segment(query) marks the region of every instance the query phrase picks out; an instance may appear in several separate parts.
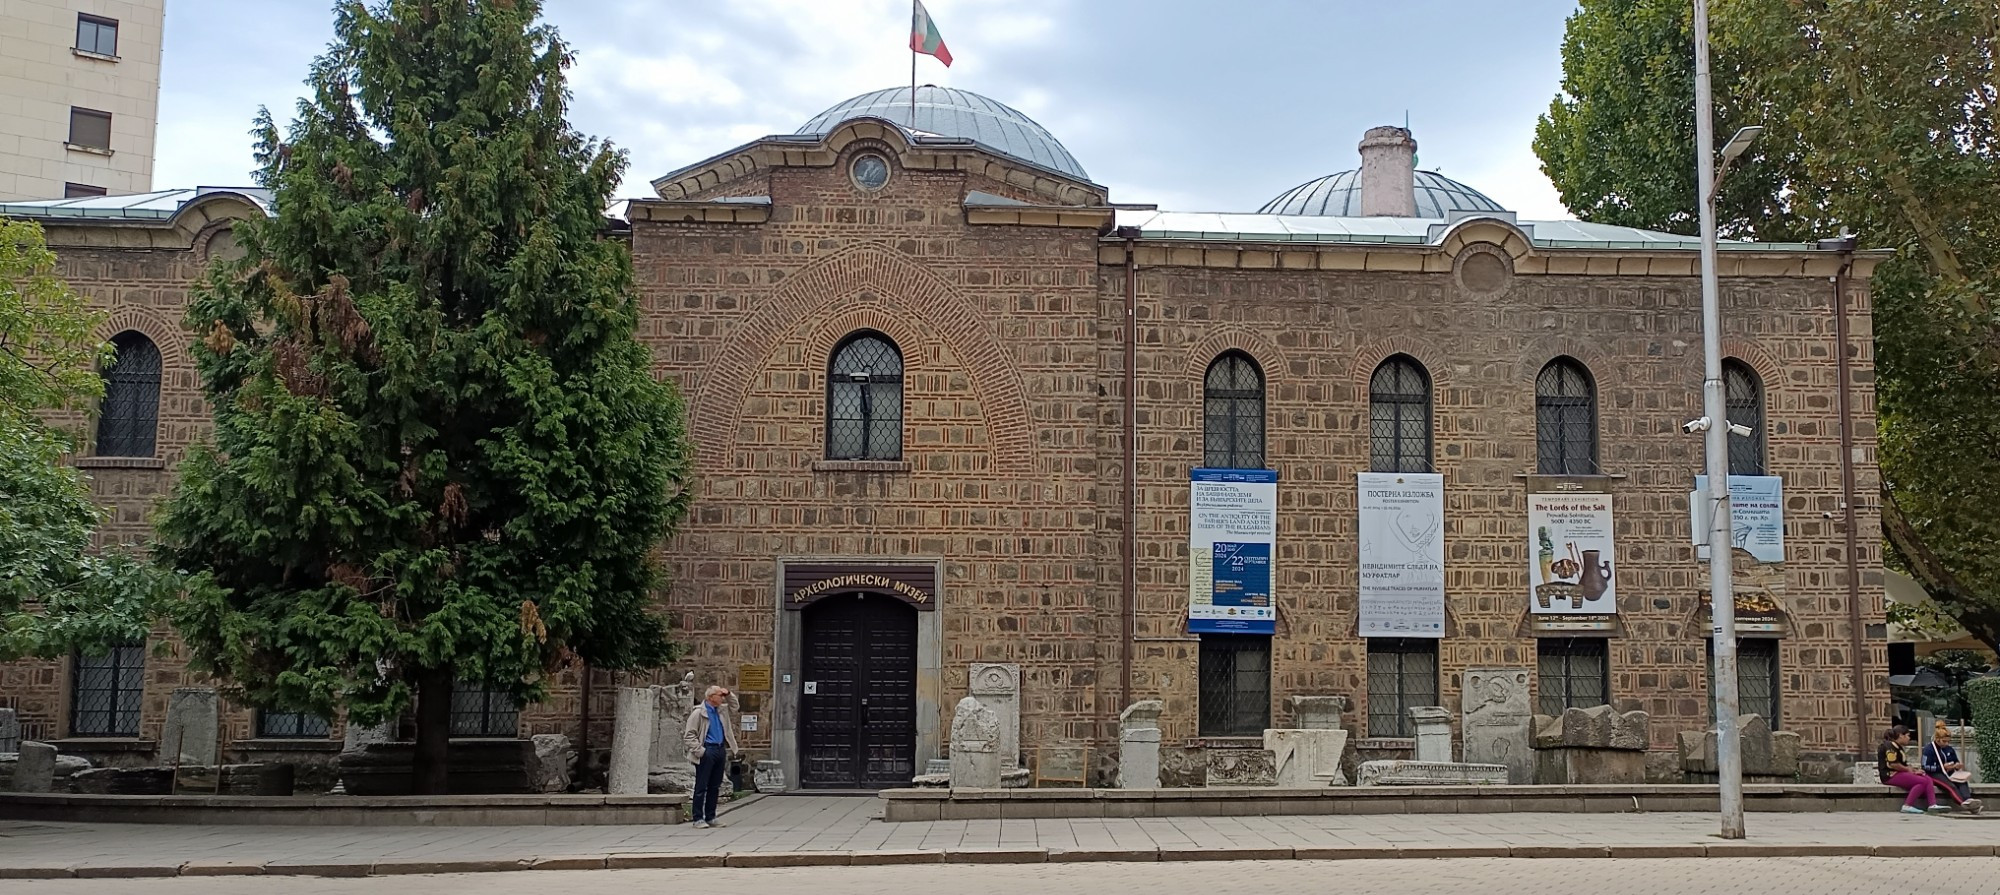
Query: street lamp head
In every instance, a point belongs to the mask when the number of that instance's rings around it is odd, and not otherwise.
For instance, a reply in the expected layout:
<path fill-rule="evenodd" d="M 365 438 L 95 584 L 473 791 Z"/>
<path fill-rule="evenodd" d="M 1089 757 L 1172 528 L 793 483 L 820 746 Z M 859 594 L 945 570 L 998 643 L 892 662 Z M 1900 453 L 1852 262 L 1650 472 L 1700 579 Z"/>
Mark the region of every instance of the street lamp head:
<path fill-rule="evenodd" d="M 1721 155 L 1722 160 L 1725 164 L 1733 161 L 1742 155 L 1764 130 L 1761 126 L 1752 125 L 1741 128 L 1733 135 L 1722 150 Z"/>

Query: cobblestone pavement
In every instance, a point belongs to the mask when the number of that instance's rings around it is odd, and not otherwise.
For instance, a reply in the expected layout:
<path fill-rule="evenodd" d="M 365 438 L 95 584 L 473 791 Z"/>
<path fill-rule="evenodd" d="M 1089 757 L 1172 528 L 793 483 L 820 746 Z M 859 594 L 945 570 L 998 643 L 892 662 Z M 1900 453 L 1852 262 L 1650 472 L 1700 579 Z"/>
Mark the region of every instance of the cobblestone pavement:
<path fill-rule="evenodd" d="M 1097 860 L 1426 857 L 1432 849 L 1455 849 L 1448 857 L 1560 858 L 1610 855 L 1621 858 L 1730 857 L 1729 849 L 1754 849 L 1745 855 L 1859 853 L 1879 857 L 1993 855 L 2000 840 L 2000 822 L 1898 815 L 1888 799 L 1880 813 L 1750 814 L 1748 842 L 1726 843 L 1715 838 L 1714 814 L 1451 814 L 974 821 L 883 823 L 875 798 L 782 796 L 751 801 L 724 815 L 726 829 L 697 830 L 687 826 L 398 827 L 274 827 L 0 822 L 0 876 L 155 875 L 229 872 L 380 874 L 516 868 L 541 861 L 548 872 L 619 864 L 622 856 L 657 856 L 655 867 L 768 864 L 789 860 L 825 864 L 943 861 L 1037 862 L 1095 855 Z M 434 862 L 491 862 L 502 866 L 423 868 Z"/>
<path fill-rule="evenodd" d="M 433 895 L 544 895 L 549 892 L 617 892 L 621 895 L 881 895 L 886 892 L 950 892 L 956 895 L 1087 892 L 1096 895 L 1261 895 L 1330 884 L 1342 890 L 1419 895 L 1629 895 L 1754 892 L 1758 895 L 1881 895 L 1916 891 L 1928 895 L 1993 895 L 2000 892 L 2000 858 L 1885 859 L 1881 858 L 1680 859 L 1571 860 L 1491 859 L 1246 862 L 1219 864 L 1133 864 L 799 868 L 794 869 L 569 871 L 363 879 L 267 878 L 17 881 L 5 887 L 10 895 L 407 895 L 412 891 Z"/>

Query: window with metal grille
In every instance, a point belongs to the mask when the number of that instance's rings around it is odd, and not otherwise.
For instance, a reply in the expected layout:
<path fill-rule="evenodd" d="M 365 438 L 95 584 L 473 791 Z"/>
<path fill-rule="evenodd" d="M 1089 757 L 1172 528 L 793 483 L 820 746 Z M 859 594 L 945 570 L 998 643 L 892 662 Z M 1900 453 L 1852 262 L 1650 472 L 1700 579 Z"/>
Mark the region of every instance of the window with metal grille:
<path fill-rule="evenodd" d="M 1265 400 L 1264 377 L 1253 359 L 1241 352 L 1232 350 L 1218 357 L 1206 371 L 1204 395 L 1205 435 L 1205 466 L 1213 468 L 1260 469 L 1265 468 Z"/>
<path fill-rule="evenodd" d="M 1545 638 L 1537 641 L 1539 689 L 1537 693 L 1538 713 L 1548 715 L 1560 715 L 1567 707 L 1586 708 L 1609 703 L 1607 640 L 1599 638 Z"/>
<path fill-rule="evenodd" d="M 457 737 L 515 737 L 518 733 L 518 708 L 511 694 L 478 683 L 461 680 L 455 683 L 450 713 L 451 735 Z"/>
<path fill-rule="evenodd" d="M 1256 635 L 1201 634 L 1199 652 L 1199 736 L 1260 736 L 1269 725 L 1271 657 L 1270 637 Z"/>
<path fill-rule="evenodd" d="M 96 454 L 101 456 L 152 457 L 155 451 L 162 364 L 160 351 L 146 336 L 134 331 L 127 331 L 114 336 L 115 361 L 106 373 L 106 381 L 96 440 Z"/>
<path fill-rule="evenodd" d="M 71 107 L 69 143 L 78 146 L 104 150 L 111 149 L 111 127 L 112 117 L 110 113 L 76 107 Z"/>
<path fill-rule="evenodd" d="M 1740 713 L 1761 715 L 1774 730 L 1779 726 L 1781 697 L 1779 652 L 1780 640 L 1759 638 L 1755 639 L 1739 639 L 1737 648 L 1738 708 Z M 1715 660 L 1712 639 L 1708 644 L 1708 671 L 1709 715 L 1714 716 Z"/>
<path fill-rule="evenodd" d="M 315 713 L 272 710 L 257 711 L 257 737 L 262 738 L 278 738 L 293 739 L 326 738 L 330 732 L 330 725 L 327 719 Z"/>
<path fill-rule="evenodd" d="M 899 350 L 886 336 L 872 331 L 851 335 L 832 352 L 827 389 L 827 458 L 837 460 L 899 460 L 902 454 L 904 364 Z"/>
<path fill-rule="evenodd" d="M 1579 362 L 1567 357 L 1556 359 L 1543 368 L 1537 379 L 1536 392 L 1538 473 L 1545 475 L 1593 475 L 1599 472 L 1595 388 L 1589 373 Z"/>
<path fill-rule="evenodd" d="M 139 734 L 141 701 L 143 693 L 143 644 L 127 644 L 114 647 L 102 655 L 76 654 L 72 667 L 70 728 L 72 736 L 135 737 Z"/>
<path fill-rule="evenodd" d="M 1434 638 L 1371 638 L 1367 641 L 1368 733 L 1373 737 L 1412 737 L 1416 734 L 1408 713 L 1411 707 L 1438 705 L 1438 643 Z"/>
<path fill-rule="evenodd" d="M 75 49 L 106 56 L 117 56 L 118 20 L 79 13 L 78 17 Z"/>
<path fill-rule="evenodd" d="M 1728 434 L 1729 474 L 1734 475 L 1765 475 L 1764 393 L 1760 377 L 1746 364 L 1734 358 L 1723 361 L 1727 422 L 1748 427 L 1752 433 L 1746 437 Z"/>
<path fill-rule="evenodd" d="M 1398 355 L 1383 362 L 1372 375 L 1370 387 L 1371 472 L 1430 472 L 1432 467 L 1432 392 L 1429 377 L 1420 363 L 1406 355 Z"/>
<path fill-rule="evenodd" d="M 66 182 L 64 198 L 80 198 L 105 196 L 108 192 L 106 188 L 85 184 Z"/>

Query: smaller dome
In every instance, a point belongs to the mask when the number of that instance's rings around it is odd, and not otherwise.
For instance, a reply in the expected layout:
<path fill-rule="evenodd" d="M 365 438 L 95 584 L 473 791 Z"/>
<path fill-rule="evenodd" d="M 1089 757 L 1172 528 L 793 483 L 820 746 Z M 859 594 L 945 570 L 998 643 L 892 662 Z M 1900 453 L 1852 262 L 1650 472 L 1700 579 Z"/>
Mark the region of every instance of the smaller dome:
<path fill-rule="evenodd" d="M 1358 168 L 1325 176 L 1294 187 L 1265 204 L 1258 212 L 1266 214 L 1347 217 L 1361 217 L 1361 192 Z M 1436 172 L 1416 171 L 1414 175 L 1415 217 L 1445 219 L 1454 211 L 1506 211 L 1501 205 L 1473 188 Z"/>

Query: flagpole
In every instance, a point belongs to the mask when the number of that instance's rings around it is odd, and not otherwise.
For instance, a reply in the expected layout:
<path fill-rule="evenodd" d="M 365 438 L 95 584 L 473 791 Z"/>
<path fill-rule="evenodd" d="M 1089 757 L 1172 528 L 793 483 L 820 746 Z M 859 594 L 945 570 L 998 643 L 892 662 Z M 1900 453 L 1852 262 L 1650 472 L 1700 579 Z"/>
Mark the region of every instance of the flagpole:
<path fill-rule="evenodd" d="M 918 53 L 916 47 L 912 46 L 911 51 L 910 113 L 908 121 L 909 129 L 913 135 L 916 130 L 915 126 L 917 77 L 917 59 Z M 912 23 L 916 20 L 918 0 L 912 0 Z M 914 35 L 914 24 L 911 31 Z"/>

